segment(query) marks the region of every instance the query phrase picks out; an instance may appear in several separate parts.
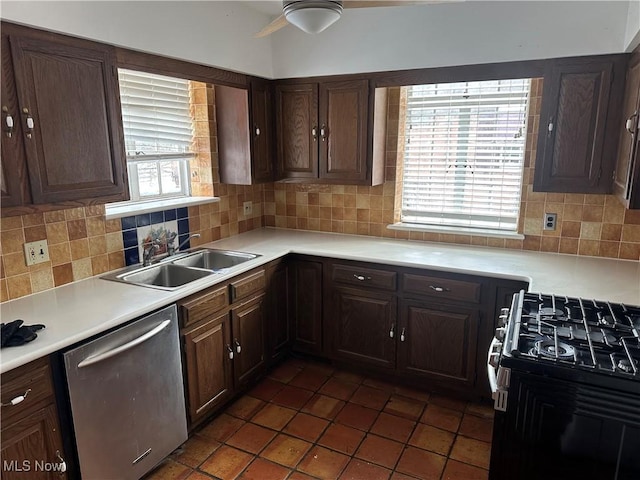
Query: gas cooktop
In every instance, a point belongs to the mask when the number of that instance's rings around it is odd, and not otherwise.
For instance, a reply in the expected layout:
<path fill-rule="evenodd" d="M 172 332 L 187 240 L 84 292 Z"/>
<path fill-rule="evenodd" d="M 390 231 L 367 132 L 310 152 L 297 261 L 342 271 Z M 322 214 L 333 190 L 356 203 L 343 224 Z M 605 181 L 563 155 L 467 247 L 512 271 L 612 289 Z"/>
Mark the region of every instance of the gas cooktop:
<path fill-rule="evenodd" d="M 509 352 L 512 357 L 534 361 L 553 362 L 562 365 L 595 372 L 640 380 L 640 307 L 598 301 L 522 292 L 519 300 L 518 311 L 510 316 L 507 334 L 510 339 Z"/>

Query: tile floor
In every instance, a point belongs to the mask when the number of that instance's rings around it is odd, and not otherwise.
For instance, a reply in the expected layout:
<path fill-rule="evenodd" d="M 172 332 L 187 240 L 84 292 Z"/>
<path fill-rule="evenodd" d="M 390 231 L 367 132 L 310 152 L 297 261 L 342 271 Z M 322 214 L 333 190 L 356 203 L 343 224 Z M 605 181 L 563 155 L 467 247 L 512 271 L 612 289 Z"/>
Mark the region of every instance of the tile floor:
<path fill-rule="evenodd" d="M 490 406 L 475 404 L 392 385 L 333 368 L 324 364 L 291 359 L 276 368 L 258 385 L 231 405 L 221 414 L 196 432 L 179 453 L 175 453 L 148 476 L 147 480 L 187 479 L 192 480 L 303 480 L 307 479 L 346 480 L 480 480 L 488 477 L 493 411 Z"/>

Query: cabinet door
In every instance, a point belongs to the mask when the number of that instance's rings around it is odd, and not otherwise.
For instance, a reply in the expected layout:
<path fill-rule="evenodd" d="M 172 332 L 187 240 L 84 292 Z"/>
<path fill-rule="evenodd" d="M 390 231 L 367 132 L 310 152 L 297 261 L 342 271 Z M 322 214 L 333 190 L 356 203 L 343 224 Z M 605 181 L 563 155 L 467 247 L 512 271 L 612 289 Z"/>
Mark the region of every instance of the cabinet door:
<path fill-rule="evenodd" d="M 16 95 L 12 62 L 8 35 L 2 34 L 1 38 L 0 52 L 2 64 L 1 79 L 0 77 L 1 87 L 0 115 L 1 119 L 0 132 L 1 155 L 0 160 L 0 189 L 1 195 L 0 200 L 2 207 L 21 206 L 28 197 L 28 183 L 26 179 L 26 161 L 21 131 L 21 118 Z M 9 123 L 13 123 L 13 127 L 9 127 Z"/>
<path fill-rule="evenodd" d="M 265 344 L 264 329 L 265 307 L 265 295 L 261 294 L 255 298 L 237 307 L 232 310 L 232 346 L 234 353 L 234 375 L 236 388 L 244 385 L 261 373 L 265 366 Z"/>
<path fill-rule="evenodd" d="M 322 277 L 323 267 L 322 263 L 304 260 L 293 260 L 290 265 L 290 292 L 292 304 L 292 314 L 294 321 L 294 350 L 306 353 L 319 354 L 323 353 L 322 330 L 322 302 L 323 298 Z"/>
<path fill-rule="evenodd" d="M 332 356 L 337 359 L 343 359 L 352 362 L 386 368 L 395 368 L 396 340 L 395 335 L 397 327 L 396 320 L 397 301 L 395 295 L 391 294 L 344 288 L 335 288 L 333 296 L 333 313 L 330 317 L 332 333 Z"/>
<path fill-rule="evenodd" d="M 2 471 L 2 479 L 7 480 L 18 480 L 27 478 L 31 480 L 67 478 L 65 474 L 53 470 L 59 467 L 63 451 L 56 409 L 53 403 L 45 407 L 37 410 L 22 419 L 3 428 L 1 433 L 2 441 L 1 453 Z M 52 471 L 46 471 L 47 466 Z"/>
<path fill-rule="evenodd" d="M 281 85 L 276 86 L 276 117 L 277 139 L 277 159 L 279 167 L 279 176 L 283 178 L 318 178 L 318 141 L 319 134 L 317 121 L 318 117 L 318 88 L 316 83 L 309 84 Z"/>
<path fill-rule="evenodd" d="M 640 208 L 640 164 L 637 160 L 638 154 L 638 132 L 639 122 L 638 118 L 640 106 L 640 52 L 633 55 L 627 72 L 623 105 L 623 116 L 620 125 L 620 134 L 617 161 L 614 179 L 614 192 L 628 208 Z"/>
<path fill-rule="evenodd" d="M 405 373 L 429 377 L 452 386 L 459 385 L 472 386 L 475 381 L 475 367 L 479 314 L 477 310 L 453 305 L 448 306 L 410 300 L 405 300 L 402 304 L 398 336 L 398 368 Z"/>
<path fill-rule="evenodd" d="M 122 200 L 128 197 L 119 99 L 112 47 L 95 45 L 92 49 L 33 38 L 11 36 L 10 39 L 20 111 L 17 121 L 21 122 L 27 161 L 33 203 L 39 204 L 104 197 L 115 200 Z"/>
<path fill-rule="evenodd" d="M 252 183 L 249 117 L 249 93 L 247 89 L 215 85 L 215 105 L 220 181 L 225 184 L 248 185 Z"/>
<path fill-rule="evenodd" d="M 607 193 L 611 188 L 612 164 L 616 149 L 618 130 L 615 129 L 615 139 L 609 138 L 612 133 L 613 123 L 618 122 L 621 95 L 611 90 L 615 70 L 621 62 L 612 60 L 582 61 L 574 64 L 556 63 L 545 77 L 538 140 L 534 185 L 534 191 L 590 193 Z M 619 87 L 620 80 L 614 86 Z"/>
<path fill-rule="evenodd" d="M 267 292 L 268 300 L 268 305 L 266 313 L 266 319 L 268 334 L 268 356 L 274 363 L 278 359 L 286 354 L 292 343 L 293 339 L 293 326 L 290 315 L 290 298 L 288 289 L 289 279 L 289 269 L 287 264 L 282 263 L 269 270 L 268 275 L 268 288 Z"/>
<path fill-rule="evenodd" d="M 265 81 L 253 80 L 251 86 L 252 142 L 253 147 L 252 156 L 252 161 L 253 179 L 256 183 L 272 181 L 274 176 L 273 151 L 273 139 L 272 96 L 270 83 Z"/>
<path fill-rule="evenodd" d="M 188 396 L 189 418 L 192 425 L 216 407 L 224 403 L 232 395 L 233 383 L 229 353 L 231 344 L 229 315 L 225 312 L 183 333 L 186 371 L 187 376 L 186 381 Z"/>
<path fill-rule="evenodd" d="M 320 128 L 319 132 L 320 140 L 320 178 L 336 180 L 343 180 L 352 183 L 360 181 L 364 184 L 368 177 L 367 160 L 368 80 L 363 80 L 350 81 L 320 83 Z"/>

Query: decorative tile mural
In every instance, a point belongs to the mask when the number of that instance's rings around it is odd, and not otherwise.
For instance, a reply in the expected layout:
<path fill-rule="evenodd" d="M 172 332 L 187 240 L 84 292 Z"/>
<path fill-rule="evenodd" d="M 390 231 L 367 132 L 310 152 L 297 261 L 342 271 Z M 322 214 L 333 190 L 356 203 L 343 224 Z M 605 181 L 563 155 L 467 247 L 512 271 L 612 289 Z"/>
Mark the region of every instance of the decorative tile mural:
<path fill-rule="evenodd" d="M 179 208 L 121 218 L 125 261 L 126 265 L 134 265 L 142 262 L 144 246 L 153 243 L 159 246 L 153 255 L 167 254 L 168 246 L 172 245 L 176 248 L 185 241 L 182 249 L 190 249 L 188 207 Z"/>

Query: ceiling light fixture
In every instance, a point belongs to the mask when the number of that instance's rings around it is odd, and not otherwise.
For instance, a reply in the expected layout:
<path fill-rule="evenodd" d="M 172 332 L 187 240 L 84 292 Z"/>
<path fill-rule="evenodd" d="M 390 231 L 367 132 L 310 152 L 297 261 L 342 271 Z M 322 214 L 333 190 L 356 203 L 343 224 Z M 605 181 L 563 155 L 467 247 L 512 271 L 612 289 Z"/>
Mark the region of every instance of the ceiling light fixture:
<path fill-rule="evenodd" d="M 283 3 L 283 10 L 287 21 L 307 33 L 313 34 L 321 32 L 337 21 L 340 17 L 343 10 L 342 1 L 324 0 L 326 1 L 314 0 L 305 0 L 289 1 L 285 0 Z"/>

